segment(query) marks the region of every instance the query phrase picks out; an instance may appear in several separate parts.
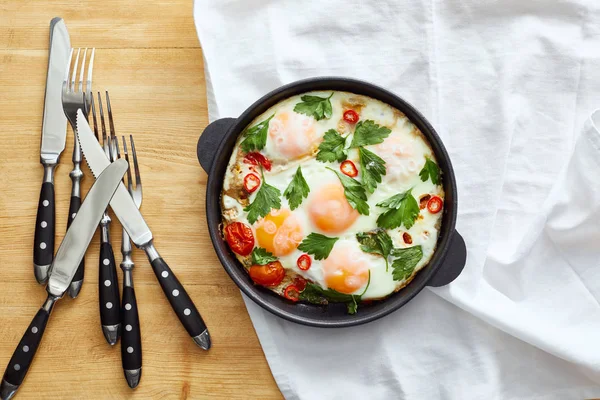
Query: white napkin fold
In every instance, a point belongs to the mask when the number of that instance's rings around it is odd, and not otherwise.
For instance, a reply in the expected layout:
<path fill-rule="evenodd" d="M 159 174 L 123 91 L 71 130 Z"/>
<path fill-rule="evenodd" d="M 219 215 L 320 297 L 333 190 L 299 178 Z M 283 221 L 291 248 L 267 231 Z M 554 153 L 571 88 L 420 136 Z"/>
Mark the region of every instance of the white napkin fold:
<path fill-rule="evenodd" d="M 205 59 L 210 119 L 238 115 L 261 95 L 283 84 L 306 77 L 330 75 L 347 76 L 374 82 L 399 94 L 422 111 L 439 132 L 451 156 L 457 177 L 459 204 L 458 228 L 468 245 L 468 263 L 463 273 L 451 286 L 423 292 L 397 313 L 365 326 L 332 330 L 303 327 L 274 317 L 247 300 L 247 306 L 276 381 L 287 399 L 390 398 L 421 399 L 535 398 L 556 399 L 600 397 L 600 119 L 600 112 L 589 116 L 600 95 L 600 3 L 593 0 L 504 0 L 417 0 L 413 2 L 341 0 L 279 0 L 195 0 L 194 16 Z"/>

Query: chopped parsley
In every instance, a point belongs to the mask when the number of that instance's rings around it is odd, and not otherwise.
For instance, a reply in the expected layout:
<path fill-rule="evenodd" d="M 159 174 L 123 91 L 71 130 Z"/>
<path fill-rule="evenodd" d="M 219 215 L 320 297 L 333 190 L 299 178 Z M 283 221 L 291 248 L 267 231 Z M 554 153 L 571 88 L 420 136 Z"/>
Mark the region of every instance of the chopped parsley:
<path fill-rule="evenodd" d="M 330 100 L 334 93 L 332 92 L 330 96 L 326 98 L 318 96 L 309 95 L 305 95 L 301 97 L 301 102 L 296 104 L 294 108 L 294 112 L 303 114 L 314 117 L 318 121 L 322 119 L 329 119 L 332 115 L 332 106 Z"/>
<path fill-rule="evenodd" d="M 388 258 L 393 248 L 393 243 L 391 238 L 385 230 L 381 229 L 378 229 L 373 231 L 367 232 L 357 233 L 356 237 L 362 251 L 368 253 L 381 255 L 384 258 L 386 266 L 386 273 L 388 270 Z"/>
<path fill-rule="evenodd" d="M 303 199 L 307 197 L 310 191 L 310 189 L 307 183 L 302 174 L 301 167 L 299 166 L 292 180 L 286 189 L 283 194 L 288 201 L 291 210 L 294 210 L 302 203 Z"/>
<path fill-rule="evenodd" d="M 265 249 L 263 248 L 258 247 L 253 249 L 252 254 L 252 263 L 258 265 L 265 265 L 272 262 L 277 261 L 277 257 L 276 257 Z"/>
<path fill-rule="evenodd" d="M 382 143 L 390 134 L 391 130 L 387 127 L 383 127 L 377 124 L 372 120 L 365 120 L 357 123 L 356 125 L 352 142 L 350 146 L 351 148 Z"/>
<path fill-rule="evenodd" d="M 327 168 L 334 172 L 335 172 L 344 188 L 344 193 L 350 205 L 354 208 L 361 214 L 365 215 L 369 215 L 369 206 L 367 202 L 366 203 L 367 197 L 366 192 L 364 186 L 362 185 L 356 180 L 334 170 L 330 168 Z"/>
<path fill-rule="evenodd" d="M 422 181 L 424 182 L 431 178 L 432 183 L 436 185 L 440 184 L 440 173 L 439 166 L 433 161 L 428 157 L 426 157 L 426 161 L 424 166 L 420 172 L 419 175 Z"/>
<path fill-rule="evenodd" d="M 281 208 L 281 202 L 280 198 L 281 194 L 280 190 L 266 183 L 263 173 L 262 180 L 263 182 L 256 195 L 254 201 L 244 208 L 244 211 L 248 212 L 248 220 L 252 225 L 260 218 L 265 216 L 273 209 L 277 209 Z"/>
<path fill-rule="evenodd" d="M 307 253 L 313 255 L 316 260 L 326 259 L 329 255 L 333 247 L 339 238 L 335 237 L 331 238 L 321 234 L 315 233 L 311 233 L 302 241 L 298 247 L 299 250 Z"/>
<path fill-rule="evenodd" d="M 416 266 L 423 256 L 422 246 L 416 246 L 400 249 L 396 249 L 392 250 L 392 256 L 397 257 L 392 264 L 393 271 L 392 274 L 394 280 L 399 281 L 405 280 L 411 276 Z"/>
<path fill-rule="evenodd" d="M 245 152 L 258 151 L 262 150 L 266 144 L 268 128 L 270 120 L 274 117 L 274 114 L 267 119 L 250 128 L 247 128 L 242 134 L 245 139 L 241 143 L 241 147 Z"/>
<path fill-rule="evenodd" d="M 393 229 L 398 227 L 404 225 L 406 229 L 410 229 L 414 224 L 420 212 L 419 205 L 412 194 L 412 189 L 411 189 L 404 193 L 397 194 L 377 204 L 378 208 L 379 207 L 388 209 L 380 215 L 377 220 L 377 224 L 380 228 L 389 229 Z"/>
<path fill-rule="evenodd" d="M 369 193 L 373 193 L 378 184 L 382 182 L 382 176 L 387 174 L 386 173 L 385 161 L 374 153 L 363 147 L 358 147 L 362 176 L 362 182 L 365 188 Z"/>
<path fill-rule="evenodd" d="M 332 162 L 336 161 L 341 162 L 347 159 L 347 153 L 345 149 L 346 138 L 341 136 L 335 129 L 331 129 L 324 133 L 323 140 L 319 146 L 319 150 L 316 157 L 317 160 L 323 162 Z"/>

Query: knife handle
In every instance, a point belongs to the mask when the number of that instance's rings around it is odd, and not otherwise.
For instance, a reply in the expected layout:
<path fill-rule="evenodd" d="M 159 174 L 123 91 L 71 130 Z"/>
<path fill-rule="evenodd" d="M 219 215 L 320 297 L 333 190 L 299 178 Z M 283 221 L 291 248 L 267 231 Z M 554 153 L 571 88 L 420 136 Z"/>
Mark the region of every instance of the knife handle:
<path fill-rule="evenodd" d="M 164 293 L 169 301 L 172 308 L 185 328 L 196 344 L 205 350 L 209 349 L 211 345 L 207 328 L 201 316 L 193 302 L 180 282 L 164 260 L 160 257 L 152 244 L 144 248 L 150 260 L 151 265 Z"/>
<path fill-rule="evenodd" d="M 102 242 L 100 247 L 99 268 L 99 303 L 101 324 L 105 338 L 110 345 L 114 345 L 118 340 L 121 333 L 120 308 L 120 300 L 115 259 L 112 246 L 107 231 L 105 236 L 104 229 L 109 230 L 103 226 Z"/>
<path fill-rule="evenodd" d="M 123 286 L 122 309 L 122 326 L 123 328 L 121 342 L 121 353 L 123 370 L 128 384 L 131 388 L 135 388 L 138 384 L 141 376 L 142 358 L 142 349 L 139 317 L 135 291 L 133 286 Z"/>
<path fill-rule="evenodd" d="M 85 258 L 82 258 L 78 268 L 67 291 L 69 295 L 73 299 L 77 297 L 81 289 L 83 282 L 84 276 Z M 81 198 L 78 196 L 71 196 L 69 208 L 69 212 L 67 224 L 67 229 L 69 228 L 75 217 L 81 205 Z"/>
<path fill-rule="evenodd" d="M 33 262 L 34 260 L 34 274 L 38 283 L 42 284 L 46 282 L 48 278 L 49 270 L 53 260 L 55 233 L 55 207 L 54 172 L 55 164 L 51 165 L 44 165 L 44 179 L 41 188 L 38 205 L 34 237 Z"/>
<path fill-rule="evenodd" d="M 5 371 L 0 389 L 0 394 L 4 400 L 10 398 L 22 383 L 35 355 L 41 341 L 51 312 L 55 302 L 58 298 L 49 294 L 44 304 L 37 313 L 28 327 L 13 354 Z"/>

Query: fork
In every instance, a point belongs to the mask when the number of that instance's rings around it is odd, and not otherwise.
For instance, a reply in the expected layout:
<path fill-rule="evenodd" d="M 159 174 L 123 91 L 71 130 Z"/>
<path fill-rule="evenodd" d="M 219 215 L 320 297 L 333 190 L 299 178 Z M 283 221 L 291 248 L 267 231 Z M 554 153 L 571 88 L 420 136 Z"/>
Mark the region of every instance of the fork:
<path fill-rule="evenodd" d="M 62 101 L 63 109 L 75 135 L 73 154 L 72 158 L 73 164 L 73 169 L 69 174 L 72 181 L 72 188 L 67 225 L 67 229 L 71 224 L 75 217 L 81 205 L 80 182 L 83 176 L 80 166 L 82 158 L 79 142 L 77 139 L 76 120 L 78 109 L 82 109 L 85 115 L 89 114 L 91 98 L 92 75 L 95 49 L 92 49 L 87 68 L 88 73 L 85 85 L 85 91 L 83 90 L 84 80 L 84 73 L 87 55 L 87 48 L 84 50 L 79 75 L 78 85 L 76 87 L 76 77 L 81 49 L 79 47 L 71 73 L 68 67 L 63 81 L 62 94 Z M 75 298 L 79 294 L 83 282 L 84 272 L 84 260 L 83 258 L 67 291 L 70 297 Z M 75 49 L 71 49 L 68 65 L 70 66 L 74 50 Z"/>
<path fill-rule="evenodd" d="M 115 258 L 110 238 L 110 231 L 109 227 L 111 220 L 106 209 L 100 223 L 101 232 L 100 237 L 99 278 L 98 282 L 99 286 L 99 305 L 101 325 L 104 336 L 107 342 L 111 345 L 115 345 L 121 334 L 120 307 L 120 300 Z M 109 96 L 107 90 L 106 97 L 108 114 L 109 118 L 110 136 L 107 136 L 101 93 L 97 93 L 99 108 L 103 148 L 107 157 L 112 163 L 116 158 L 116 154 L 110 151 L 112 142 L 119 142 L 115 135 Z M 91 96 L 92 116 L 95 136 L 100 143 L 94 96 Z"/>
<path fill-rule="evenodd" d="M 123 272 L 122 323 L 125 328 L 122 335 L 121 346 L 122 362 L 125 378 L 130 388 L 135 388 L 138 384 L 141 378 L 142 356 L 140 327 L 138 311 L 132 276 L 132 271 L 134 267 L 134 263 L 131 257 L 132 251 L 132 246 L 128 235 L 125 229 L 123 229 L 121 248 L 121 252 L 123 256 L 123 260 L 120 265 Z M 123 145 L 123 152 L 125 159 L 129 165 L 127 172 L 127 188 L 137 208 L 140 208 L 142 201 L 142 186 L 139 167 L 134 143 L 133 136 L 130 134 L 131 153 L 133 164 L 135 179 L 135 188 L 133 184 L 129 154 L 125 137 L 122 137 Z M 115 141 L 117 158 L 122 158 L 119 150 L 118 141 Z"/>

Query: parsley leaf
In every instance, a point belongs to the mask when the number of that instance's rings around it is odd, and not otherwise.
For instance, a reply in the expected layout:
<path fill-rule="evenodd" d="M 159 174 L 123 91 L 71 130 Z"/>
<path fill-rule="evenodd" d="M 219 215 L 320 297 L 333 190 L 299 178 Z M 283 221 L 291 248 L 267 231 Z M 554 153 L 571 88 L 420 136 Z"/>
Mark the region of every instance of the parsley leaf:
<path fill-rule="evenodd" d="M 299 250 L 305 252 L 314 256 L 316 260 L 326 259 L 329 255 L 334 245 L 339 238 L 335 237 L 331 238 L 321 234 L 315 233 L 311 233 L 302 241 L 298 247 Z"/>
<path fill-rule="evenodd" d="M 356 314 L 358 307 L 358 303 L 361 301 L 362 297 L 370 285 L 371 274 L 369 269 L 369 280 L 362 294 L 358 295 L 351 295 L 342 293 L 332 289 L 322 289 L 319 285 L 308 282 L 304 290 L 299 295 L 300 300 L 306 301 L 313 304 L 328 304 L 328 302 L 339 302 L 346 303 L 348 312 L 350 314 Z"/>
<path fill-rule="evenodd" d="M 330 96 L 326 98 L 322 97 L 309 95 L 305 95 L 301 97 L 301 102 L 297 104 L 294 108 L 294 112 L 300 113 L 305 115 L 312 116 L 318 121 L 325 118 L 329 119 L 332 115 L 332 106 L 330 100 L 334 93 L 332 92 Z"/>
<path fill-rule="evenodd" d="M 412 194 L 412 189 L 407 191 L 407 192 L 395 195 L 377 204 L 378 207 L 386 208 L 389 209 L 380 215 L 377 220 L 377 224 L 380 228 L 389 229 L 393 229 L 399 227 L 400 225 L 404 225 L 406 229 L 410 229 L 414 224 L 420 212 L 419 205 Z"/>
<path fill-rule="evenodd" d="M 397 281 L 405 280 L 411 276 L 416 266 L 423 256 L 422 246 L 418 245 L 412 247 L 400 249 L 394 249 L 392 252 L 392 256 L 399 257 L 392 262 L 393 274 L 393 279 Z"/>
<path fill-rule="evenodd" d="M 377 155 L 363 147 L 359 147 L 359 157 L 362 175 L 362 182 L 368 192 L 373 193 L 378 184 L 382 182 L 382 175 L 386 175 L 385 161 Z"/>
<path fill-rule="evenodd" d="M 248 128 L 242 133 L 245 138 L 241 143 L 242 150 L 246 152 L 258 151 L 264 148 L 266 144 L 268 128 L 270 120 L 274 117 L 274 114 L 267 119 L 250 128 Z"/>
<path fill-rule="evenodd" d="M 280 190 L 266 183 L 263 176 L 263 182 L 253 202 L 243 209 L 248 212 L 248 220 L 252 225 L 260 218 L 266 216 L 273 208 L 278 210 L 281 206 L 281 202 L 280 198 L 281 194 Z"/>
<path fill-rule="evenodd" d="M 319 151 L 316 157 L 317 160 L 323 162 L 332 162 L 336 161 L 341 162 L 347 159 L 347 154 L 345 148 L 346 138 L 342 137 L 335 129 L 331 129 L 325 132 L 323 140 L 319 146 Z"/>
<path fill-rule="evenodd" d="M 327 168 L 334 172 L 335 172 L 344 188 L 344 193 L 350 205 L 354 208 L 361 214 L 365 215 L 369 215 L 369 206 L 366 201 L 367 199 L 365 188 L 356 180 L 334 170 L 330 168 Z"/>
<path fill-rule="evenodd" d="M 388 257 L 393 247 L 392 239 L 384 229 L 378 229 L 370 232 L 357 233 L 356 236 L 357 240 L 360 244 L 361 250 L 367 253 L 376 254 L 380 255 L 384 258 L 386 265 L 386 273 L 388 269 Z"/>
<path fill-rule="evenodd" d="M 391 131 L 389 128 L 380 126 L 372 120 L 366 120 L 364 121 L 359 121 L 356 125 L 352 142 L 350 147 L 354 148 L 362 146 L 377 144 L 382 143 L 384 139 L 390 135 Z"/>
<path fill-rule="evenodd" d="M 301 167 L 299 166 L 292 180 L 286 189 L 283 194 L 285 196 L 289 203 L 291 210 L 295 209 L 302 203 L 303 199 L 307 197 L 310 189 L 307 183 L 302 174 Z"/>
<path fill-rule="evenodd" d="M 426 182 L 430 177 L 433 184 L 438 185 L 440 181 L 440 171 L 438 165 L 428 157 L 426 157 L 426 161 L 424 166 L 420 172 L 419 175 L 422 181 Z"/>
<path fill-rule="evenodd" d="M 253 249 L 252 254 L 252 263 L 254 264 L 261 265 L 265 265 L 271 262 L 277 261 L 277 257 L 276 257 L 265 249 L 263 248 L 258 247 Z"/>

